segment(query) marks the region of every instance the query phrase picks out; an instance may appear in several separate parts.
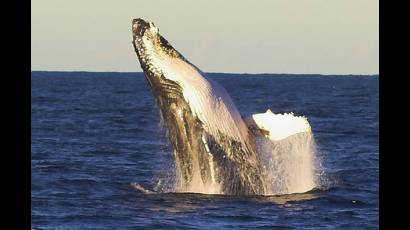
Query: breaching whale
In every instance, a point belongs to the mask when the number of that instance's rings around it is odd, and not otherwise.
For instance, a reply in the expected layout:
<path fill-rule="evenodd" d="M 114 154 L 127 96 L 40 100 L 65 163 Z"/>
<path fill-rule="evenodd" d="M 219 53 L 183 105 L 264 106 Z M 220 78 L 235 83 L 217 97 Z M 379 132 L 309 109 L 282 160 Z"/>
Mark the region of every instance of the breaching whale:
<path fill-rule="evenodd" d="M 180 190 L 190 192 L 219 193 L 235 195 L 243 195 L 266 194 L 267 188 L 261 160 L 255 142 L 255 136 L 268 132 L 266 127 L 259 125 L 258 117 L 243 119 L 225 89 L 215 81 L 209 78 L 175 49 L 171 45 L 159 32 L 158 28 L 152 23 L 139 18 L 132 21 L 133 45 L 143 72 L 152 90 L 173 149 L 180 183 Z M 307 129 L 302 120 L 298 128 L 286 136 Z"/>

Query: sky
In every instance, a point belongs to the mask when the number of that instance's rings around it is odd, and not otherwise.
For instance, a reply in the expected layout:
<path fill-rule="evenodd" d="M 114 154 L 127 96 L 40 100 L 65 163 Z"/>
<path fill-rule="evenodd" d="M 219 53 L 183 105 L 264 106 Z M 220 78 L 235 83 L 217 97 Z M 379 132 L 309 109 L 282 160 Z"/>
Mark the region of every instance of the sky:
<path fill-rule="evenodd" d="M 246 73 L 365 74 L 379 74 L 379 5 L 378 0 L 245 0 L 227 0 L 223 1 L 211 0 L 117 0 L 31 0 L 31 70 L 66 71 L 91 71 L 142 72 L 133 49 L 131 26 L 132 19 L 140 17 L 154 23 L 165 38 L 192 63 L 205 72 Z"/>

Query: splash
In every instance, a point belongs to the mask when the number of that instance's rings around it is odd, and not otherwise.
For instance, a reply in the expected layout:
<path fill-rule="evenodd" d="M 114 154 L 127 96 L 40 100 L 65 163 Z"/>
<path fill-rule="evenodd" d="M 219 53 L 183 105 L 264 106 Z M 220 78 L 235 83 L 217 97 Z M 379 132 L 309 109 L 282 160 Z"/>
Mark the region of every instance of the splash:
<path fill-rule="evenodd" d="M 313 136 L 311 133 L 298 133 L 279 141 L 271 141 L 263 137 L 257 137 L 257 148 L 262 160 L 263 166 L 263 171 L 265 175 L 266 187 L 266 193 L 263 195 L 276 195 L 298 193 L 303 193 L 314 189 L 317 185 L 315 175 L 315 146 Z"/>
<path fill-rule="evenodd" d="M 197 158 L 193 161 L 194 171 L 193 169 L 192 181 L 188 185 L 184 182 L 182 173 L 178 169 L 180 167 L 175 167 L 176 176 L 176 180 L 174 186 L 174 192 L 183 193 L 191 193 L 214 194 L 223 194 L 221 190 L 221 186 L 220 185 L 213 176 L 212 181 L 204 182 L 201 177 L 200 172 L 198 159 Z M 216 169 L 213 163 L 212 155 L 207 159 L 209 159 L 208 163 L 211 170 L 212 171 Z M 176 156 L 176 154 L 173 155 Z"/>
<path fill-rule="evenodd" d="M 317 151 L 315 142 L 311 127 L 307 119 L 302 116 L 296 116 L 292 113 L 276 114 L 267 109 L 266 113 L 255 114 L 245 120 L 254 134 L 258 153 L 262 164 L 265 181 L 265 195 L 276 195 L 298 193 L 303 193 L 319 187 L 319 181 L 318 174 L 321 170 L 319 160 L 316 156 Z"/>
<path fill-rule="evenodd" d="M 259 195 L 279 195 L 304 193 L 315 189 L 321 187 L 323 172 L 314 137 L 311 127 L 307 119 L 301 116 L 296 116 L 292 113 L 282 114 L 274 114 L 269 110 L 265 113 L 255 114 L 244 120 L 255 137 L 256 148 L 258 153 L 264 181 L 265 193 Z M 183 180 L 182 173 L 178 171 L 178 159 L 172 166 L 172 173 L 168 174 L 167 178 L 161 178 L 158 182 L 154 190 L 164 192 L 191 193 L 216 194 L 224 194 L 221 188 L 221 181 L 225 178 L 218 178 L 217 176 L 219 169 L 214 163 L 212 154 L 209 153 L 208 163 L 212 173 L 212 180 L 204 183 L 201 177 L 199 168 L 197 166 L 193 171 L 192 181 L 187 187 Z M 200 162 L 192 162 L 198 166 Z"/>

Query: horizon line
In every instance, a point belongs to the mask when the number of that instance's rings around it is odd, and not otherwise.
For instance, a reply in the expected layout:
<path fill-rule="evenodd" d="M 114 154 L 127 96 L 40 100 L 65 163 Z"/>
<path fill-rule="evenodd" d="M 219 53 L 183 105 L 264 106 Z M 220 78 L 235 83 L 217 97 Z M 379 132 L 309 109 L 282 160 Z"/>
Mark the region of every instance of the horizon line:
<path fill-rule="evenodd" d="M 355 73 L 347 74 L 331 74 L 311 73 L 260 73 L 249 73 L 243 72 L 245 73 L 233 72 L 211 72 L 201 71 L 208 74 L 234 74 L 255 75 L 311 75 L 332 76 L 379 76 L 379 73 L 371 74 L 353 74 Z M 31 70 L 31 72 L 57 72 L 78 73 L 144 73 L 141 71 L 99 71 L 79 70 Z"/>

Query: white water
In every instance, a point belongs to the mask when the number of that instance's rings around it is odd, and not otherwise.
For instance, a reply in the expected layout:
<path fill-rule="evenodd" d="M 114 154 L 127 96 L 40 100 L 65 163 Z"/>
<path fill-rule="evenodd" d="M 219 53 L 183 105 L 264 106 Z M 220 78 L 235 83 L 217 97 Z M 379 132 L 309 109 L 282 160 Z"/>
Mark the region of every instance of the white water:
<path fill-rule="evenodd" d="M 319 167 L 314 137 L 309 124 L 305 117 L 299 117 L 292 114 L 274 114 L 269 109 L 266 113 L 256 114 L 245 120 L 253 132 L 258 152 L 261 162 L 263 168 L 262 172 L 265 180 L 265 194 L 260 195 L 278 195 L 300 193 L 307 192 L 320 186 L 319 172 L 322 170 Z M 201 178 L 198 167 L 195 167 L 193 179 L 189 187 L 184 187 L 180 173 L 176 170 L 172 192 L 191 193 L 216 194 L 224 194 L 221 190 L 221 185 L 214 180 L 205 185 Z M 209 164 L 214 174 L 218 172 L 218 170 L 213 162 L 212 154 L 209 154 Z M 193 164 L 198 164 L 198 161 Z"/>
<path fill-rule="evenodd" d="M 266 187 L 266 191 L 265 195 L 273 195 L 299 193 L 303 193 L 311 190 L 316 187 L 315 168 L 315 151 L 313 135 L 310 133 L 299 133 L 279 141 L 270 141 L 262 137 L 257 137 L 257 145 L 258 151 L 261 156 L 264 169 Z"/>
<path fill-rule="evenodd" d="M 317 165 L 316 150 L 314 138 L 310 125 L 305 117 L 295 116 L 291 113 L 285 114 L 274 114 L 269 110 L 265 113 L 255 114 L 245 120 L 253 131 L 256 140 L 257 150 L 263 166 L 263 171 L 265 178 L 265 186 L 266 193 L 263 195 L 274 195 L 298 193 L 303 193 L 311 190 L 319 186 L 319 181 L 317 177 Z"/>

